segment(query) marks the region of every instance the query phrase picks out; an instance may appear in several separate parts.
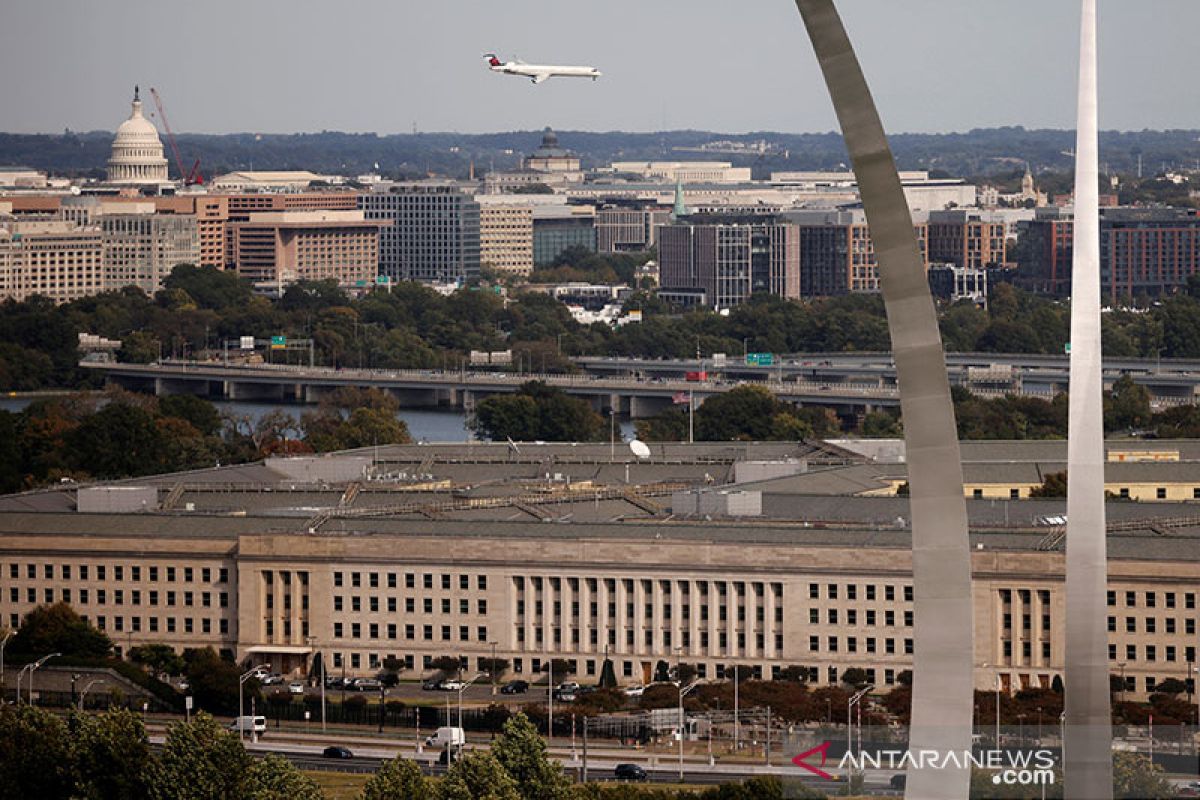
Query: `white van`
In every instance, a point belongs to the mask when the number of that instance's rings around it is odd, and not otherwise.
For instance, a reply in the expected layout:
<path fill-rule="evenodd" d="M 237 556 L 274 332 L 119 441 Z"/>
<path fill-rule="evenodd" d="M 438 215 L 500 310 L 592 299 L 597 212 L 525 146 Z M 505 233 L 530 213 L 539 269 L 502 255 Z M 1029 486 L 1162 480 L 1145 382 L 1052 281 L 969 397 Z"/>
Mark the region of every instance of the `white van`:
<path fill-rule="evenodd" d="M 229 725 L 227 729 L 233 732 L 240 732 L 261 735 L 265 734 L 267 728 L 265 716 L 251 716 L 248 715 L 236 717 Z"/>
<path fill-rule="evenodd" d="M 439 727 L 434 735 L 427 738 L 425 744 L 429 747 L 462 747 L 465 743 L 465 734 L 463 728 L 459 727 Z"/>

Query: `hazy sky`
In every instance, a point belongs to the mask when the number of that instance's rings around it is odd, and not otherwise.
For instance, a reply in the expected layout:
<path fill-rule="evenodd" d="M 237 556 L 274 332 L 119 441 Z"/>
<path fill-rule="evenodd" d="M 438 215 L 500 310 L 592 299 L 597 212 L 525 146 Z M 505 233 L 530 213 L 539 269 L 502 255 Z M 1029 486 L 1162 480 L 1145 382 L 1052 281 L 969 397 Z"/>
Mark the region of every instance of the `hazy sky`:
<path fill-rule="evenodd" d="M 642 131 L 689 128 L 734 132 L 762 130 L 804 132 L 833 130 L 834 118 L 798 14 L 791 0 L 527 0 L 204 0 L 3 0 L 0 33 L 0 130 L 12 132 L 112 129 L 126 116 L 133 84 L 158 87 L 177 132 L 412 131 L 482 132 L 540 128 Z M 1004 125 L 1073 127 L 1078 0 L 840 0 L 839 4 L 890 132 L 935 132 Z M 1100 0 L 1101 126 L 1106 129 L 1200 128 L 1200 93 L 1196 88 L 1200 0 Z M 480 55 L 489 51 L 538 63 L 593 64 L 606 74 L 597 82 L 559 78 L 534 87 L 527 79 L 490 74 Z"/>

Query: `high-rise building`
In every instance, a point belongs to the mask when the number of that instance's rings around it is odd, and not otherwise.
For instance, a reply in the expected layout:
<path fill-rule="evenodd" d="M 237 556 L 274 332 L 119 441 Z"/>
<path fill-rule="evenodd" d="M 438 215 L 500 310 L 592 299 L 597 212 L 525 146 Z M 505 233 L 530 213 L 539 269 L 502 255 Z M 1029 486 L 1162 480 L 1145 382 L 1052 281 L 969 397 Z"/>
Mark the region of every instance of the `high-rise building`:
<path fill-rule="evenodd" d="M 101 213 L 97 218 L 103 234 L 104 268 L 104 286 L 107 291 L 134 285 L 148 294 L 155 294 L 162 286 L 162 282 L 178 264 L 198 265 L 200 257 L 200 239 L 196 216 L 189 214 L 155 214 L 152 207 L 146 213 Z"/>
<path fill-rule="evenodd" d="M 64 220 L 42 220 L 20 221 L 0 221 L 0 299 L 24 300 L 35 295 L 46 297 L 59 304 L 99 293 L 104 289 L 102 261 L 103 256 L 101 231 L 96 227 L 82 228 Z"/>
<path fill-rule="evenodd" d="M 801 264 L 799 228 L 794 224 L 773 217 L 697 215 L 678 219 L 675 224 L 659 227 L 658 232 L 659 261 L 661 287 L 668 290 L 703 290 L 708 306 L 725 308 L 742 303 L 755 293 L 765 293 L 788 298 L 799 298 L 801 294 Z"/>
<path fill-rule="evenodd" d="M 930 212 L 928 223 L 928 257 L 931 262 L 956 264 L 956 266 L 974 269 L 996 268 L 1006 262 L 1006 239 L 1007 225 L 1003 219 L 990 213 L 971 210 L 955 209 Z"/>
<path fill-rule="evenodd" d="M 603 253 L 626 252 L 642 252 L 654 247 L 657 227 L 669 223 L 670 211 L 657 205 L 646 206 L 640 203 L 611 203 L 597 209 L 596 218 L 597 251 Z"/>
<path fill-rule="evenodd" d="M 1101 292 L 1110 301 L 1142 295 L 1153 297 L 1172 293 L 1184 287 L 1192 275 L 1200 274 L 1200 218 L 1194 210 L 1174 208 L 1102 208 L 1100 220 Z M 1069 294 L 1073 248 L 1073 216 L 1070 210 L 1051 207 L 1037 210 L 1036 218 L 1022 226 L 1018 249 L 1020 283 L 1034 290 L 1059 295 Z"/>
<path fill-rule="evenodd" d="M 379 273 L 395 280 L 412 280 L 430 282 L 449 282 L 472 279 L 478 275 L 480 263 L 480 207 L 471 194 L 453 182 L 418 182 L 414 183 L 382 183 L 372 186 L 371 191 L 358 195 L 358 206 L 368 220 L 386 220 L 392 224 L 380 233 Z"/>
<path fill-rule="evenodd" d="M 596 252 L 596 214 L 593 206 L 560 204 L 536 206 L 533 212 L 533 259 L 535 266 L 551 265 L 566 249 L 581 248 L 590 252 Z"/>
<path fill-rule="evenodd" d="M 809 211 L 787 213 L 785 217 L 799 225 L 801 283 L 805 297 L 834 296 L 849 293 L 874 293 L 879 291 L 879 274 L 873 245 L 864 213 L 860 210 L 846 211 Z M 922 260 L 928 265 L 927 244 L 927 225 L 923 222 L 917 222 L 915 229 Z"/>
<path fill-rule="evenodd" d="M 509 195 L 482 195 L 477 198 L 480 209 L 480 264 L 500 273 L 508 275 L 527 276 L 533 271 L 533 206 Z"/>
<path fill-rule="evenodd" d="M 246 221 L 231 223 L 229 227 L 233 251 L 233 261 L 239 275 L 261 286 L 280 286 L 302 280 L 335 280 L 344 287 L 366 287 L 374 284 L 377 273 L 380 229 L 387 226 L 387 221 L 365 220 L 362 211 L 285 211 L 250 213 Z"/>
<path fill-rule="evenodd" d="M 144 117 L 138 90 L 135 86 L 130 117 L 118 127 L 112 146 L 111 156 L 107 164 L 108 182 L 113 184 L 136 185 L 156 185 L 168 182 L 168 163 L 163 154 L 163 147 L 154 124 Z"/>

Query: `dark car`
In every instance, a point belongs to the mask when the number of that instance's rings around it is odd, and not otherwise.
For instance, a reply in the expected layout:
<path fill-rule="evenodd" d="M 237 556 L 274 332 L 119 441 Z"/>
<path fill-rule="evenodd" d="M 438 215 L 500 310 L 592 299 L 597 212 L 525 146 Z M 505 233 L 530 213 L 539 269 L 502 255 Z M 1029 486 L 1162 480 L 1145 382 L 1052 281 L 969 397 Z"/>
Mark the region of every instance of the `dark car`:
<path fill-rule="evenodd" d="M 890 789 L 903 790 L 906 788 L 906 775 L 902 773 L 891 776 L 889 783 Z"/>
<path fill-rule="evenodd" d="M 522 694 L 527 692 L 529 685 L 526 681 L 520 680 L 512 680 L 503 685 L 500 689 L 501 694 Z"/>
<path fill-rule="evenodd" d="M 441 689 L 442 679 L 430 679 L 423 682 L 420 689 L 427 691 L 435 691 Z"/>
<path fill-rule="evenodd" d="M 448 747 L 439 754 L 438 761 L 439 764 L 448 765 L 459 761 L 461 757 L 461 753 L 459 749 L 454 747 Z"/>
<path fill-rule="evenodd" d="M 353 752 L 344 746 L 329 746 L 324 749 L 322 754 L 324 758 L 341 759 L 349 759 L 353 758 Z"/>
<path fill-rule="evenodd" d="M 644 768 L 636 764 L 625 763 L 616 765 L 614 772 L 614 776 L 617 780 L 630 781 L 647 781 L 647 774 Z"/>

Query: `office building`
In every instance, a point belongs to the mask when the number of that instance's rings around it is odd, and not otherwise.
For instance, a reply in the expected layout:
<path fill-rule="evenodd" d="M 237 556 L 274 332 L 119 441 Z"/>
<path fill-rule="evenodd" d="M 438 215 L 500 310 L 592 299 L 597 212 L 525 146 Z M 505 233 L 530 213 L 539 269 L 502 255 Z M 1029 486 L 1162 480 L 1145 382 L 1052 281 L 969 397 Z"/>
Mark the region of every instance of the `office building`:
<path fill-rule="evenodd" d="M 596 252 L 596 214 L 594 206 L 557 204 L 536 206 L 533 211 L 533 260 L 535 266 L 549 266 L 565 251 L 574 248 L 580 248 L 592 253 Z"/>
<path fill-rule="evenodd" d="M 1007 226 L 1005 220 L 986 211 L 956 209 L 930 212 L 928 219 L 928 258 L 930 262 L 947 263 L 976 270 L 1001 267 L 1006 261 L 1006 248 Z"/>
<path fill-rule="evenodd" d="M 658 227 L 670 223 L 670 211 L 666 208 L 655 205 L 635 203 L 607 203 L 597 208 L 595 221 L 598 253 L 643 252 L 654 247 L 656 243 L 656 231 Z"/>
<path fill-rule="evenodd" d="M 860 209 L 844 211 L 799 211 L 786 214 L 786 218 L 798 225 L 802 292 L 805 297 L 833 296 L 850 293 L 875 293 L 879 291 L 878 267 L 865 215 Z M 928 265 L 927 228 L 925 221 L 917 221 L 915 228 L 921 260 Z"/>
<path fill-rule="evenodd" d="M 753 293 L 766 293 L 787 298 L 800 298 L 802 289 L 801 277 L 800 231 L 796 225 L 773 217 L 740 216 L 728 217 L 704 214 L 684 217 L 658 229 L 659 266 L 661 286 L 665 290 L 703 290 L 706 302 L 710 307 L 726 308 L 745 302 Z"/>
<path fill-rule="evenodd" d="M 528 276 L 533 270 L 534 213 L 533 205 L 520 202 L 520 198 L 508 195 L 481 195 L 476 198 L 480 209 L 479 237 L 480 241 L 480 265 L 505 275 Z"/>
<path fill-rule="evenodd" d="M 943 299 L 953 303 L 962 300 L 968 300 L 980 306 L 987 306 L 989 270 L 980 268 L 962 267 L 955 264 L 930 264 L 927 274 L 931 292 L 934 297 Z"/>
<path fill-rule="evenodd" d="M 746 183 L 751 181 L 751 169 L 747 167 L 735 167 L 729 162 L 705 161 L 687 162 L 672 161 L 668 162 L 613 162 L 609 170 L 618 175 L 629 175 L 645 181 L 658 181 L 666 183 L 700 183 L 729 184 Z"/>
<path fill-rule="evenodd" d="M 200 239 L 196 216 L 189 214 L 156 214 L 150 207 L 132 209 L 126 213 L 108 213 L 107 209 L 96 217 L 103 235 L 104 284 L 107 291 L 135 286 L 152 295 L 162 287 L 162 282 L 178 264 L 198 265 L 200 257 Z"/>
<path fill-rule="evenodd" d="M 57 303 L 67 302 L 99 293 L 104 290 L 102 235 L 98 227 L 83 228 L 62 220 L 17 220 L 0 218 L 0 300 L 23 301 L 35 295 L 48 298 Z"/>
<path fill-rule="evenodd" d="M 359 208 L 368 220 L 382 220 L 392 223 L 381 231 L 380 242 L 379 273 L 392 279 L 448 283 L 471 279 L 479 275 L 480 255 L 480 208 L 473 196 L 454 182 L 380 183 L 372 186 L 370 191 L 358 195 Z"/>
<path fill-rule="evenodd" d="M 229 225 L 234 264 L 238 274 L 265 289 L 278 288 L 297 281 L 335 280 L 341 287 L 364 288 L 374 284 L 378 273 L 380 229 L 387 226 L 387 220 L 366 220 L 362 211 L 326 211 L 251 212 L 245 222 L 234 222 Z"/>
<path fill-rule="evenodd" d="M 703 678 L 722 678 L 736 665 L 750 675 L 771 678 L 790 665 L 804 665 L 816 686 L 837 685 L 847 669 L 862 668 L 882 693 L 912 667 L 914 602 L 906 498 L 846 496 L 847 479 L 868 465 L 842 449 L 793 443 L 666 445 L 660 463 L 611 463 L 608 445 L 541 445 L 536 454 L 516 454 L 505 444 L 394 446 L 317 458 L 288 459 L 85 487 L 60 487 L 0 499 L 0 621 L 13 628 L 38 604 L 66 601 L 111 637 L 120 652 L 149 643 L 213 649 L 302 676 L 316 655 L 347 676 L 374 676 L 390 655 L 402 660 L 408 678 L 431 674 L 431 661 L 446 654 L 465 658 L 472 673 L 493 654 L 510 662 L 512 677 L 534 677 L 552 657 L 572 661 L 580 682 L 595 682 L 609 657 L 621 684 L 649 682 L 659 660 L 691 662 Z M 1063 671 L 1066 631 L 1060 500 L 1013 501 L 969 500 L 975 614 L 974 681 L 978 690 L 1048 688 Z M 1181 504 L 1112 503 L 1109 535 L 1109 662 L 1127 681 L 1127 699 L 1144 700 L 1165 678 L 1185 678 L 1197 655 L 1200 533 Z M 671 490 L 683 482 L 697 491 L 728 491 L 755 502 L 701 504 L 728 510 L 705 518 L 674 506 Z M 830 467 L 713 488 L 710 477 L 813 460 Z M 444 492 L 420 491 L 407 476 L 430 473 L 450 487 L 475 485 L 474 497 L 448 503 Z M 981 467 L 1030 443 L 988 443 L 963 451 Z M 545 479 L 545 458 L 552 454 L 565 472 L 588 476 L 586 485 Z M 1151 449 L 1170 447 L 1195 460 L 1190 443 L 1138 443 Z M 1191 461 L 1174 465 L 1197 486 L 1200 475 Z M 359 515 L 360 509 L 392 504 L 397 512 Z M 753 525 L 729 513 L 758 512 Z"/>

